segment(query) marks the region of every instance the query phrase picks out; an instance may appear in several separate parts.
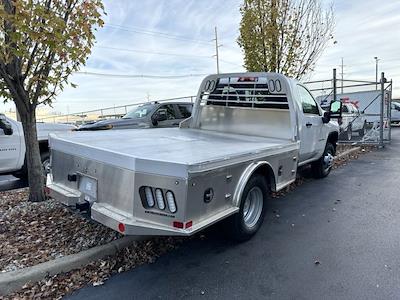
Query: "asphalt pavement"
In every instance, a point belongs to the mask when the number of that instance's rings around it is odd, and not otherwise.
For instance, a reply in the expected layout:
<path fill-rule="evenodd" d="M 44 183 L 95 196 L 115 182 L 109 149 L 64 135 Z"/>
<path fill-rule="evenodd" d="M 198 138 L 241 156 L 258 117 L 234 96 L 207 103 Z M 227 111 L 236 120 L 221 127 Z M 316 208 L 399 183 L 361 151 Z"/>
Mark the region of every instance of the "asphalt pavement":
<path fill-rule="evenodd" d="M 308 181 L 284 197 L 270 201 L 270 208 L 262 227 L 255 237 L 246 243 L 236 244 L 225 239 L 217 225 L 206 232 L 206 238 L 188 241 L 178 249 L 160 257 L 157 261 L 114 276 L 99 287 L 88 286 L 72 294 L 68 299 L 275 299 L 400 299 L 400 198 L 399 188 L 400 152 L 400 129 L 394 128 L 393 133 L 393 143 L 384 149 L 367 154 L 332 172 L 328 178 Z"/>
<path fill-rule="evenodd" d="M 24 180 L 22 180 L 10 175 L 0 175 L 0 192 L 3 191 L 9 190 L 26 187 L 27 186 L 27 182 Z"/>

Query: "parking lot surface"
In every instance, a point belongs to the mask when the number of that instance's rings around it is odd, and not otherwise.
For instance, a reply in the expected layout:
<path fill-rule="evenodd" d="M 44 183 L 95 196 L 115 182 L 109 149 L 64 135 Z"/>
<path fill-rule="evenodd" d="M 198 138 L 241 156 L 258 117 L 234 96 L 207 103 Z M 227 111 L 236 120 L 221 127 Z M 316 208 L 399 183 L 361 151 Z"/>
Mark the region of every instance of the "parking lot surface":
<path fill-rule="evenodd" d="M 393 142 L 384 149 L 367 154 L 334 171 L 326 179 L 308 181 L 284 197 L 272 200 L 262 228 L 252 240 L 241 244 L 235 244 L 224 238 L 217 225 L 207 231 L 204 239 L 198 238 L 187 242 L 179 249 L 161 257 L 153 264 L 145 265 L 124 273 L 116 275 L 99 287 L 86 287 L 66 298 L 73 299 L 180 299 L 184 298 L 199 299 L 398 299 L 400 294 L 400 210 L 399 187 L 400 153 L 400 130 L 396 127 L 393 131 Z"/>

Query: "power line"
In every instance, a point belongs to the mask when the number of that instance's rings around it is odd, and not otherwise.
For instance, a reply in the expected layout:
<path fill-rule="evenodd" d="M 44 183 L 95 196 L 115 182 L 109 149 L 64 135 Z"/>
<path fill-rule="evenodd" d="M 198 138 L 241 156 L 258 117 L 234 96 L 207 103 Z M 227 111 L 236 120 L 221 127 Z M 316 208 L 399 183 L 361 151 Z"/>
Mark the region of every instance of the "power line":
<path fill-rule="evenodd" d="M 137 53 L 150 54 L 159 55 L 172 56 L 183 57 L 204 58 L 211 59 L 216 56 L 199 55 L 193 55 L 177 53 L 160 52 L 148 51 L 150 50 L 137 49 L 119 48 L 115 47 L 99 46 L 94 46 L 97 48 L 105 49 L 110 50 L 121 51 Z M 229 61 L 222 59 L 219 58 L 219 61 L 240 67 L 243 67 L 240 64 Z"/>
<path fill-rule="evenodd" d="M 146 75 L 126 74 L 115 74 L 107 73 L 93 72 L 79 71 L 74 73 L 77 73 L 75 74 L 94 76 L 106 77 L 125 78 L 134 78 L 155 79 L 175 79 L 191 77 L 199 77 L 208 75 L 210 74 L 194 74 L 174 75 Z"/>
<path fill-rule="evenodd" d="M 153 36 L 159 36 L 163 38 L 191 42 L 207 44 L 210 45 L 211 41 L 196 39 L 187 38 L 182 36 L 174 35 L 173 34 L 154 31 L 152 31 L 141 29 L 136 29 L 133 27 L 128 27 L 119 25 L 107 24 L 106 23 L 105 27 L 109 27 L 124 31 L 141 34 Z"/>
<path fill-rule="evenodd" d="M 205 58 L 212 58 L 212 56 L 200 55 L 193 55 L 176 53 L 160 52 L 156 52 L 147 50 L 139 49 L 134 49 L 122 48 L 103 46 L 94 46 L 97 48 L 111 50 L 121 51 L 138 53 L 149 54 L 160 55 L 169 56 L 186 57 Z"/>
<path fill-rule="evenodd" d="M 240 67 L 242 68 L 243 66 L 237 63 L 231 62 L 226 60 L 220 59 L 219 58 L 220 61 L 225 63 Z"/>

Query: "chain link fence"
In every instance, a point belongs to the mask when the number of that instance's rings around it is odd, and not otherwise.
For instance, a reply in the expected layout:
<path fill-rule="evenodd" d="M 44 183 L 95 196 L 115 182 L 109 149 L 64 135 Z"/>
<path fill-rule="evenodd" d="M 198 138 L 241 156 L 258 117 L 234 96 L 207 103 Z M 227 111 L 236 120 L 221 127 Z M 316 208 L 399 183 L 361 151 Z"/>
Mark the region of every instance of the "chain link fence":
<path fill-rule="evenodd" d="M 383 72 L 379 81 L 352 80 L 346 79 L 338 79 L 336 76 L 336 69 L 334 69 L 332 79 L 313 81 L 304 83 L 314 95 L 317 101 L 325 109 L 328 111 L 331 101 L 341 100 L 342 104 L 342 118 L 338 120 L 340 129 L 339 142 L 344 143 L 367 144 L 378 144 L 382 146 L 391 140 L 391 112 L 393 108 L 391 103 L 392 97 L 392 81 L 388 81 Z"/>

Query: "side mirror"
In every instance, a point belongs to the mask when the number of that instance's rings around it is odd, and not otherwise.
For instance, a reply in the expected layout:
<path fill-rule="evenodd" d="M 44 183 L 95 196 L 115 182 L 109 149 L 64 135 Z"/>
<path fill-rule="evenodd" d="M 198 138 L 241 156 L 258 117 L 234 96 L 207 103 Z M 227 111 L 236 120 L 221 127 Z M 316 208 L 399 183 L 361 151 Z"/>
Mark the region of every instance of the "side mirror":
<path fill-rule="evenodd" d="M 4 119 L 2 119 L 4 118 L 0 119 L 0 129 L 2 129 L 4 133 L 4 135 L 11 135 L 13 134 L 13 130 L 11 124 Z"/>
<path fill-rule="evenodd" d="M 338 119 L 342 117 L 342 102 L 340 101 L 332 101 L 330 104 L 329 115 L 330 113 L 330 118 L 334 118 Z"/>
<path fill-rule="evenodd" d="M 330 114 L 330 112 L 328 111 L 326 111 L 323 113 L 322 120 L 324 124 L 329 123 L 330 119 L 331 119 Z"/>

